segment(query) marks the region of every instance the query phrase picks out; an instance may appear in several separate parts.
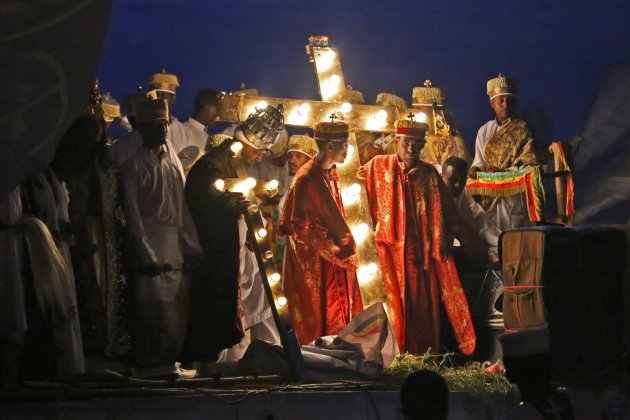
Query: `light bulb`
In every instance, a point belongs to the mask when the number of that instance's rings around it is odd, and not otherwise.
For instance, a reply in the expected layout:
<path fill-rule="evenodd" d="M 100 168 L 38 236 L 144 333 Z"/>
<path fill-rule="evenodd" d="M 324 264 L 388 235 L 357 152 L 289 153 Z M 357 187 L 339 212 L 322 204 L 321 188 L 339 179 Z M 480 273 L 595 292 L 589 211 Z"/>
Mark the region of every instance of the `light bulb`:
<path fill-rule="evenodd" d="M 309 104 L 307 103 L 302 103 L 298 108 L 298 113 L 303 116 L 307 115 L 311 110 L 311 108 Z"/>
<path fill-rule="evenodd" d="M 376 115 L 376 117 L 377 119 L 383 121 L 381 120 L 386 120 L 388 115 L 386 110 L 379 110 Z"/>
<path fill-rule="evenodd" d="M 367 235 L 367 230 L 364 230 L 362 226 L 365 224 L 363 223 L 355 227 L 351 228 L 351 232 L 355 241 L 357 244 L 361 244 L 365 239 Z"/>
<path fill-rule="evenodd" d="M 257 232 L 258 237 L 262 239 L 263 238 L 265 238 L 267 234 L 267 230 L 264 228 L 260 228 Z"/>
<path fill-rule="evenodd" d="M 270 260 L 273 256 L 273 252 L 271 250 L 267 250 L 263 255 L 263 258 L 266 260 Z"/>
<path fill-rule="evenodd" d="M 244 181 L 244 185 L 247 189 L 251 189 L 255 187 L 257 183 L 256 179 L 249 177 Z"/>
<path fill-rule="evenodd" d="M 258 205 L 254 204 L 250 204 L 250 207 L 249 205 L 248 209 L 251 214 L 255 214 L 258 210 Z"/>
<path fill-rule="evenodd" d="M 330 78 L 330 82 L 331 86 L 338 86 L 340 83 L 341 79 L 339 75 L 335 74 L 333 74 Z"/>
<path fill-rule="evenodd" d="M 269 280 L 274 284 L 279 282 L 281 278 L 281 276 L 279 273 L 275 272 L 269 276 Z"/>
<path fill-rule="evenodd" d="M 241 142 L 235 141 L 237 142 L 232 143 L 232 144 L 230 147 L 231 151 L 235 153 L 235 154 L 240 152 L 243 148 L 243 146 Z"/>
<path fill-rule="evenodd" d="M 350 187 L 352 195 L 357 196 L 359 195 L 361 191 L 361 186 L 357 183 L 355 183 L 350 186 Z"/>
<path fill-rule="evenodd" d="M 358 199 L 358 194 L 354 194 L 352 187 L 351 186 L 349 187 L 343 188 L 341 192 L 342 200 L 345 205 L 349 205 L 355 203 Z"/>
<path fill-rule="evenodd" d="M 371 276 L 375 275 L 378 270 L 378 265 L 377 267 L 376 263 L 369 263 L 366 268 L 366 273 Z"/>
<path fill-rule="evenodd" d="M 424 112 L 420 112 L 417 116 L 417 117 L 416 121 L 421 122 L 425 122 L 427 118 L 426 114 Z"/>
<path fill-rule="evenodd" d="M 282 296 L 280 296 L 275 302 L 278 309 L 282 307 L 287 304 L 287 300 L 286 297 Z"/>
<path fill-rule="evenodd" d="M 268 107 L 268 103 L 266 101 L 262 100 L 258 102 L 256 106 L 256 109 L 260 110 L 264 109 Z"/>
<path fill-rule="evenodd" d="M 357 274 L 357 279 L 360 284 L 365 284 L 371 281 L 371 276 L 367 272 L 366 266 L 365 265 L 361 265 L 358 270 L 356 274 Z"/>
<path fill-rule="evenodd" d="M 213 186 L 218 190 L 222 192 L 225 186 L 225 181 L 222 179 L 217 179 L 213 184 Z"/>
<path fill-rule="evenodd" d="M 343 102 L 340 109 L 341 111 L 341 113 L 345 114 L 349 113 L 352 109 L 352 105 L 350 103 L 346 102 Z"/>
<path fill-rule="evenodd" d="M 278 189 L 279 184 L 277 180 L 274 179 L 266 183 L 265 188 L 268 190 L 273 190 Z"/>
<path fill-rule="evenodd" d="M 360 232 L 365 235 L 367 234 L 369 230 L 369 226 L 365 223 L 361 223 L 357 228 L 359 231 Z"/>

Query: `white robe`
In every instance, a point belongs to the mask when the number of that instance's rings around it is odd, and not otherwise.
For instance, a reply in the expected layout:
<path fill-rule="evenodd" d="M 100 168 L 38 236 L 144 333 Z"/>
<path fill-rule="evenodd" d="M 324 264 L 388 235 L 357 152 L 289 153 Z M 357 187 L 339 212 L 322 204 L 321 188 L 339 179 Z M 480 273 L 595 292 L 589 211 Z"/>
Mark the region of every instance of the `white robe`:
<path fill-rule="evenodd" d="M 22 218 L 21 187 L 16 187 L 4 201 L 0 202 L 0 222 L 6 225 L 13 226 L 0 230 L 0 337 L 22 343 L 23 335 L 27 328 L 27 323 L 24 302 L 24 289 L 22 276 L 23 248 L 22 243 L 24 235 L 18 226 Z"/>
<path fill-rule="evenodd" d="M 172 270 L 154 276 L 140 275 L 134 277 L 134 299 L 137 306 L 136 321 L 145 327 L 137 330 L 134 340 L 136 344 L 136 364 L 162 366 L 168 372 L 172 371 L 184 338 L 187 313 L 187 303 L 188 288 L 182 271 L 185 253 L 201 254 L 195 227 L 187 209 L 184 197 L 184 177 L 180 162 L 168 143 L 161 148 L 162 153 L 159 157 L 143 146 L 122 168 L 125 197 L 125 212 L 127 217 L 131 243 L 141 267 L 170 264 Z"/>
<path fill-rule="evenodd" d="M 526 196 L 522 193 L 510 196 L 494 198 L 490 207 L 486 212 L 490 221 L 494 223 L 501 231 L 515 227 L 522 227 L 531 225 L 527 211 L 526 202 Z M 475 156 L 472 165 L 483 170 L 487 169 L 487 164 L 485 158 L 485 148 L 489 142 L 502 126 L 494 119 L 483 125 L 479 130 L 476 138 L 475 147 Z M 506 169 L 512 171 L 520 169 L 517 165 Z M 503 123 L 507 123 L 509 119 Z"/>

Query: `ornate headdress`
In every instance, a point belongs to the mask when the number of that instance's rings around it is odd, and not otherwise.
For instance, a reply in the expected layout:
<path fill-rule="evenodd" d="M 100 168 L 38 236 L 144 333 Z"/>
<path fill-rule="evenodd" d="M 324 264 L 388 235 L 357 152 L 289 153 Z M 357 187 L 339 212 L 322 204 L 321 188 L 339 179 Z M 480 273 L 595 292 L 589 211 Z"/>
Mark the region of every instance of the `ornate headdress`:
<path fill-rule="evenodd" d="M 396 136 L 409 137 L 419 139 L 424 139 L 426 131 L 429 129 L 427 124 L 410 120 L 395 120 Z"/>
<path fill-rule="evenodd" d="M 283 129 L 280 133 L 277 141 L 270 147 L 270 151 L 273 158 L 277 158 L 282 156 L 287 153 L 287 148 L 289 141 L 289 137 L 287 132 Z"/>
<path fill-rule="evenodd" d="M 280 140 L 283 132 L 284 124 L 284 118 L 282 114 L 282 108 L 279 104 L 278 108 L 271 106 L 260 109 L 256 109 L 255 113 L 250 114 L 246 120 L 239 127 L 243 133 L 244 141 L 254 148 L 268 150 Z"/>
<path fill-rule="evenodd" d="M 349 127 L 346 123 L 339 121 L 334 121 L 332 122 L 320 122 L 315 124 L 313 128 L 314 133 L 314 137 L 316 140 L 339 141 L 347 141 L 349 133 Z"/>
<path fill-rule="evenodd" d="M 149 82 L 151 90 L 155 90 L 167 92 L 173 94 L 175 94 L 177 88 L 180 86 L 178 80 L 177 76 L 173 74 L 167 74 L 164 68 L 161 73 L 154 74 L 150 77 Z"/>
<path fill-rule="evenodd" d="M 135 107 L 135 117 L 138 124 L 153 121 L 162 120 L 168 121 L 169 117 L 168 102 L 163 99 L 151 99 L 147 98 L 146 100 L 137 103 Z"/>
<path fill-rule="evenodd" d="M 487 93 L 491 100 L 495 97 L 505 95 L 516 96 L 517 90 L 516 81 L 508 77 L 501 72 L 497 77 L 492 79 L 487 82 Z"/>
<path fill-rule="evenodd" d="M 412 93 L 413 102 L 413 106 L 432 106 L 434 100 L 437 105 L 442 105 L 444 100 L 442 91 L 440 88 L 432 86 L 431 82 L 430 80 L 426 80 L 423 87 L 414 87 Z"/>
<path fill-rule="evenodd" d="M 377 95 L 376 101 L 376 105 L 383 106 L 394 106 L 398 108 L 407 108 L 407 104 L 404 99 L 394 94 L 384 92 Z"/>
<path fill-rule="evenodd" d="M 287 152 L 296 151 L 294 152 L 299 152 L 311 158 L 318 153 L 318 149 L 315 140 L 311 137 L 307 135 L 292 135 L 289 140 L 288 148 Z"/>
<path fill-rule="evenodd" d="M 111 122 L 115 119 L 121 117 L 120 110 L 120 105 L 116 100 L 112 98 L 108 91 L 102 98 L 102 105 L 104 116 L 104 120 L 107 122 Z"/>
<path fill-rule="evenodd" d="M 224 134 L 213 134 L 208 136 L 207 141 L 206 139 L 205 150 L 207 151 L 212 148 L 220 146 L 223 142 L 233 139 L 229 136 Z"/>

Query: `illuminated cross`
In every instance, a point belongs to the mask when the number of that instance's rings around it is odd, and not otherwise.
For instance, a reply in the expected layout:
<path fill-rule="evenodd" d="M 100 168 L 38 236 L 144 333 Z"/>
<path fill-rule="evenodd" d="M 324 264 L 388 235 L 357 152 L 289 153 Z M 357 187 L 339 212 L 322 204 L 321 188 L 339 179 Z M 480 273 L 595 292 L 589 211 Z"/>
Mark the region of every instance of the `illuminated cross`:
<path fill-rule="evenodd" d="M 334 122 L 335 119 L 339 119 L 336 114 L 337 113 L 331 113 L 329 116 L 330 119 L 333 124 Z"/>

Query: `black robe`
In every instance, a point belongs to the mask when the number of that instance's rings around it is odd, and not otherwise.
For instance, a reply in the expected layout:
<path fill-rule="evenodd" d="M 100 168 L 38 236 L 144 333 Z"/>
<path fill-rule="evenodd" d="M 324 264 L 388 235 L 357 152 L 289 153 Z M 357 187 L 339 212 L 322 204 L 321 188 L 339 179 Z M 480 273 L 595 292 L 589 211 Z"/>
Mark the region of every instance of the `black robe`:
<path fill-rule="evenodd" d="M 240 342 L 243 336 L 243 329 L 239 312 L 239 235 L 238 224 L 239 214 L 229 207 L 233 198 L 217 190 L 212 186 L 216 180 L 236 177 L 233 154 L 230 149 L 233 140 L 229 140 L 210 150 L 200 160 L 195 163 L 188 175 L 185 188 L 185 195 L 189 211 L 195 223 L 204 257 L 192 280 L 190 296 L 188 325 L 186 337 L 180 358 L 181 362 L 196 361 L 216 361 L 219 352 Z"/>

